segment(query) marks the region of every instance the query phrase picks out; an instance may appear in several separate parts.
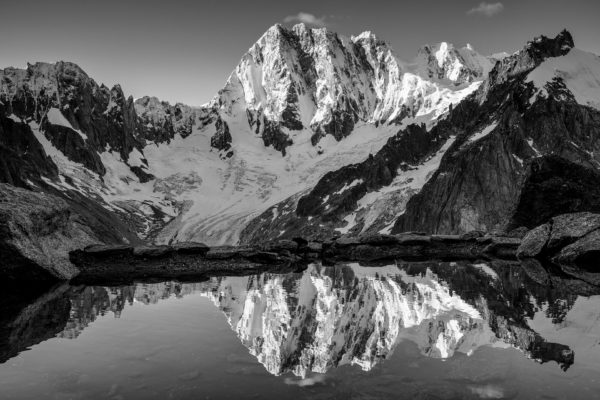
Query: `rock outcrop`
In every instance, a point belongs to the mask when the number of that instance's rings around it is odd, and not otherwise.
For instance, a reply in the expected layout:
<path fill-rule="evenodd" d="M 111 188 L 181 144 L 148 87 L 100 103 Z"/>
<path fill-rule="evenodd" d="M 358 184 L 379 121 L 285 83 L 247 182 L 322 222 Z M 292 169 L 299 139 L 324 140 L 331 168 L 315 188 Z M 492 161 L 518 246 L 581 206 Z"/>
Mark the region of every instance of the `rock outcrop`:
<path fill-rule="evenodd" d="M 550 260 L 568 274 L 597 285 L 600 284 L 600 215 L 587 212 L 579 213 L 564 214 L 554 217 L 548 222 L 533 229 L 526 235 L 517 251 L 517 256 L 522 259 L 533 257 Z"/>
<path fill-rule="evenodd" d="M 93 245 L 71 252 L 70 259 L 81 271 L 76 280 L 83 283 L 97 282 L 129 282 L 138 279 L 182 279 L 201 278 L 211 275 L 235 275 L 257 271 L 284 271 L 300 269 L 313 262 L 322 262 L 326 264 L 337 264 L 347 262 L 361 262 L 376 265 L 403 260 L 417 260 L 514 259 L 521 239 L 508 237 L 483 236 L 479 233 L 464 235 L 428 235 L 408 233 L 399 235 L 372 234 L 355 237 L 339 237 L 324 241 L 309 241 L 302 239 L 272 241 L 250 246 L 231 246 L 209 247 L 200 243 L 180 243 L 170 246 Z"/>
<path fill-rule="evenodd" d="M 2 279 L 27 281 L 69 279 L 77 275 L 78 270 L 69 260 L 69 252 L 93 243 L 105 242 L 112 244 L 127 240 L 118 230 L 118 222 L 109 220 L 103 220 L 104 215 L 93 215 L 93 209 L 82 210 L 79 214 L 76 206 L 57 196 L 18 188 L 0 183 L 0 255 L 3 261 L 0 271 Z"/>

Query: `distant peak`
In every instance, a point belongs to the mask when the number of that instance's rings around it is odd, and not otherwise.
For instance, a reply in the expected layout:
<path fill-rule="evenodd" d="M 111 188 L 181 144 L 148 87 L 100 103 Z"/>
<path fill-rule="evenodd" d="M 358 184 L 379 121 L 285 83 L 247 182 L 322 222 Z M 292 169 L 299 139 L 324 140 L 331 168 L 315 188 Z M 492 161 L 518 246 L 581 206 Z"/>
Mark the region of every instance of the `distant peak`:
<path fill-rule="evenodd" d="M 357 41 L 364 40 L 376 41 L 378 40 L 376 35 L 371 31 L 365 31 L 356 36 L 352 36 L 351 40 L 355 42 Z"/>

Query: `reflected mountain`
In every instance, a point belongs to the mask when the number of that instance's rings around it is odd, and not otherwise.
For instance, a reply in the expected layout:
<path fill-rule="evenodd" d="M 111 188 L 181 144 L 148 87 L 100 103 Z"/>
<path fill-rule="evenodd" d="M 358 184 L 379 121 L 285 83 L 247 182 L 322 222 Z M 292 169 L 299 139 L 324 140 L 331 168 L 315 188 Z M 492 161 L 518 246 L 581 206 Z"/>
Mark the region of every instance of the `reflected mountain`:
<path fill-rule="evenodd" d="M 577 296 L 569 290 L 563 293 L 564 286 L 558 286 L 558 291 L 525 280 L 520 265 L 501 263 L 497 265 L 448 263 L 412 263 L 403 265 L 374 268 L 355 265 L 328 267 L 312 265 L 303 273 L 286 275 L 267 275 L 212 279 L 213 287 L 208 295 L 225 314 L 232 328 L 246 347 L 271 374 L 278 375 L 288 372 L 303 377 L 310 372 L 325 373 L 328 369 L 345 364 L 359 365 L 365 372 L 392 354 L 397 343 L 402 340 L 414 341 L 425 357 L 450 358 L 457 352 L 469 355 L 481 346 L 515 347 L 539 362 L 556 361 L 565 371 L 574 361 L 574 353 L 568 346 L 548 342 L 528 326 L 527 322 L 542 305 L 547 305 L 547 314 L 558 324 Z M 579 290 L 594 290 L 585 285 Z M 501 270 L 504 279 L 496 271 Z"/>
<path fill-rule="evenodd" d="M 579 297 L 600 294 L 600 289 L 585 283 L 549 274 L 541 267 L 508 262 L 469 263 L 465 262 L 422 262 L 376 267 L 365 267 L 355 264 L 331 267 L 312 264 L 303 273 L 265 274 L 242 277 L 217 277 L 201 283 L 170 282 L 112 287 L 62 285 L 21 302 L 19 308 L 2 309 L 0 337 L 0 362 L 4 362 L 33 345 L 53 337 L 74 339 L 99 316 L 111 314 L 118 318 L 134 302 L 154 304 L 164 299 L 197 293 L 210 299 L 225 315 L 232 329 L 246 348 L 273 376 L 288 373 L 303 377 L 312 372 L 322 373 L 345 364 L 356 365 L 367 371 L 393 354 L 396 345 L 402 341 L 414 342 L 424 356 L 444 359 L 459 353 L 469 355 L 482 346 L 519 349 L 528 357 L 542 363 L 554 360 L 565 371 L 575 360 L 574 351 L 564 344 L 550 342 L 530 326 L 533 319 L 541 313 L 550 324 L 561 325 Z"/>

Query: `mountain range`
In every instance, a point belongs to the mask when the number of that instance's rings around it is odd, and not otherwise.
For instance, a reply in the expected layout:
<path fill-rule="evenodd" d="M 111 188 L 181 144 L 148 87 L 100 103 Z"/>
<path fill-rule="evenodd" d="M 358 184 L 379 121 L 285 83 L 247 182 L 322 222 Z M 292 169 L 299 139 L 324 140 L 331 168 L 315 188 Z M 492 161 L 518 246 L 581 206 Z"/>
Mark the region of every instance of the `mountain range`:
<path fill-rule="evenodd" d="M 6 68 L 0 71 L 0 182 L 41 195 L 39 202 L 51 204 L 69 221 L 56 223 L 82 227 L 88 242 L 118 243 L 200 241 L 209 244 L 251 243 L 275 238 L 318 237 L 375 232 L 425 231 L 432 233 L 460 233 L 473 230 L 509 232 L 523 227 L 531 228 L 562 211 L 600 211 L 600 201 L 592 195 L 600 179 L 600 57 L 577 49 L 569 32 L 563 31 L 554 38 L 538 37 L 513 54 L 480 55 L 469 45 L 459 48 L 447 43 L 423 46 L 411 62 L 400 61 L 388 44 L 370 32 L 347 38 L 322 28 L 312 30 L 302 23 L 289 28 L 278 24 L 270 28 L 243 56 L 225 84 L 210 102 L 199 107 L 164 102 L 154 97 L 128 98 L 118 84 L 111 88 L 96 82 L 75 64 L 67 62 L 28 64 L 26 69 Z"/>

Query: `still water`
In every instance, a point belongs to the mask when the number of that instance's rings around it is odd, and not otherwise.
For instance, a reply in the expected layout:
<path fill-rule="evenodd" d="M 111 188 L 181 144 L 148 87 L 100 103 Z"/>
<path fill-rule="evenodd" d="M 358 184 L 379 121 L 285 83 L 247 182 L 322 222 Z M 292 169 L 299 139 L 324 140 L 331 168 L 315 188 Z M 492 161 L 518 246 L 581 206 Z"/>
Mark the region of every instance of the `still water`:
<path fill-rule="evenodd" d="M 196 283 L 162 282 L 113 287 L 60 285 L 21 301 L 18 307 L 4 308 L 0 321 L 0 399 L 432 399 L 600 399 L 600 290 L 583 282 L 559 276 L 532 274 L 519 263 L 452 263 L 424 262 L 367 268 L 356 264 L 332 267 L 311 264 L 304 272 L 216 278 Z"/>

